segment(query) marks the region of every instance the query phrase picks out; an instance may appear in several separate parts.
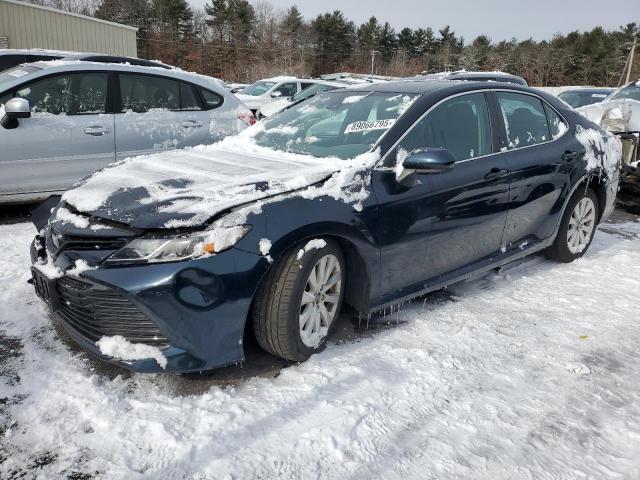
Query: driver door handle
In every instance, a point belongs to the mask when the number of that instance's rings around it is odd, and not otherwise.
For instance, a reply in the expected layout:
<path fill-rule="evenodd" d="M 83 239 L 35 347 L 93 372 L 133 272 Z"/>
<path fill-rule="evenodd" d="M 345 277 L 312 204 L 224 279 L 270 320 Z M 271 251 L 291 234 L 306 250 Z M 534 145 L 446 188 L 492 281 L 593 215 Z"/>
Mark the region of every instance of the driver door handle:
<path fill-rule="evenodd" d="M 84 129 L 84 133 L 89 135 L 96 136 L 102 136 L 110 132 L 110 130 L 104 126 L 94 125 L 95 126 L 90 126 Z"/>
<path fill-rule="evenodd" d="M 188 120 L 182 122 L 181 125 L 184 128 L 197 128 L 202 126 L 202 122 L 195 120 Z"/>
<path fill-rule="evenodd" d="M 509 170 L 507 169 L 492 168 L 484 177 L 485 180 L 492 180 L 496 179 L 503 178 L 509 175 Z"/>

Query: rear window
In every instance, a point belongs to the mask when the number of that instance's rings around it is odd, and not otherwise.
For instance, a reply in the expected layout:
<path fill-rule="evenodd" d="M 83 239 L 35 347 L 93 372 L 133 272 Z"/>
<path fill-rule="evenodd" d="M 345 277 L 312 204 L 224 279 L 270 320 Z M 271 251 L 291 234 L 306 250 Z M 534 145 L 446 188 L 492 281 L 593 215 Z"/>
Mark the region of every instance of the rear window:
<path fill-rule="evenodd" d="M 131 111 L 139 113 L 161 110 L 179 110 L 180 104 L 179 81 L 162 77 L 147 75 L 119 74 L 120 82 L 121 110 L 123 112 Z"/>
<path fill-rule="evenodd" d="M 511 149 L 534 145 L 545 142 L 550 140 L 549 129 L 543 103 L 539 98 L 529 95 L 517 93 L 498 92 L 496 93 L 502 112 L 506 130 L 508 143 L 507 148 Z"/>

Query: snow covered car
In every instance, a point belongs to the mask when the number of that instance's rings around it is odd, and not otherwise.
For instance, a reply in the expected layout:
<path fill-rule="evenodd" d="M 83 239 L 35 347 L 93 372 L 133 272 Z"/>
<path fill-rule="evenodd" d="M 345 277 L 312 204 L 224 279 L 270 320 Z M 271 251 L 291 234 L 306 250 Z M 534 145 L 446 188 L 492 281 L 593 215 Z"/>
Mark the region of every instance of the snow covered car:
<path fill-rule="evenodd" d="M 266 117 L 270 117 L 294 103 L 302 101 L 324 91 L 333 90 L 339 88 L 343 88 L 351 84 L 337 81 L 318 81 L 318 82 L 308 87 L 289 98 L 278 99 L 259 108 L 256 114 L 256 118 L 261 119 Z"/>
<path fill-rule="evenodd" d="M 50 203 L 33 213 L 39 233 L 32 243 L 33 281 L 37 294 L 50 306 L 65 329 L 84 348 L 100 358 L 140 372 L 179 372 L 203 370 L 242 361 L 244 335 L 254 335 L 266 351 L 292 361 L 303 361 L 322 349 L 344 302 L 364 315 L 543 250 L 552 258 L 567 263 L 586 253 L 599 223 L 611 213 L 617 187 L 620 150 L 618 139 L 597 127 L 555 97 L 516 85 L 463 81 L 399 81 L 321 93 L 217 144 L 130 159 L 102 170 L 65 194 L 52 212 Z"/>
<path fill-rule="evenodd" d="M 300 79 L 293 77 L 281 76 L 258 81 L 241 89 L 234 95 L 239 99 L 255 114 L 262 107 L 272 102 L 292 97 L 297 93 L 316 83 L 319 80 L 309 79 Z"/>
<path fill-rule="evenodd" d="M 214 78 L 188 73 L 178 69 L 112 63 L 62 60 L 24 64 L 0 73 L 0 143 L 2 150 L 0 157 L 0 203 L 15 203 L 41 200 L 56 192 L 63 192 L 75 182 L 109 164 L 131 156 L 216 142 L 245 128 L 254 120 L 251 112 L 245 107 Z"/>

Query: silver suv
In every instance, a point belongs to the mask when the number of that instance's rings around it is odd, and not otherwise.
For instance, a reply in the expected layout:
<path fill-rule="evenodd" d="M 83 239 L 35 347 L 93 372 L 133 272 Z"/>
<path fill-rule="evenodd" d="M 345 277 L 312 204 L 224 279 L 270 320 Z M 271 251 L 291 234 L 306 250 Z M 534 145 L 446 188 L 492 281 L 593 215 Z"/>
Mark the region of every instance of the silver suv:
<path fill-rule="evenodd" d="M 116 64 L 65 60 L 25 64 L 0 72 L 0 203 L 13 203 L 35 201 L 68 189 L 74 182 L 112 162 L 131 156 L 212 143 L 239 132 L 254 121 L 253 114 L 216 79 L 172 69 Z"/>

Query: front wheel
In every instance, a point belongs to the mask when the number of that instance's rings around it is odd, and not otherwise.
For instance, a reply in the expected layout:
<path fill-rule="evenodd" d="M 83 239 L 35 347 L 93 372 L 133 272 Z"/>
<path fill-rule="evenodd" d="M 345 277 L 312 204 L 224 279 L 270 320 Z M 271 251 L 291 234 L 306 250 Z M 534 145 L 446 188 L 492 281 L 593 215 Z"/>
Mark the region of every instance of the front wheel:
<path fill-rule="evenodd" d="M 596 230 L 598 217 L 598 199 L 594 191 L 590 187 L 583 190 L 580 186 L 569 201 L 559 228 L 555 241 L 547 251 L 547 255 L 552 259 L 562 262 L 570 262 L 584 255 L 591 243 Z"/>
<path fill-rule="evenodd" d="M 303 361 L 322 349 L 340 311 L 343 299 L 345 280 L 345 261 L 339 246 L 329 239 L 314 239 L 313 243 L 321 248 L 295 248 L 287 252 L 272 268 L 256 296 L 253 308 L 253 321 L 256 338 L 263 349 L 277 356 L 293 361 Z"/>

